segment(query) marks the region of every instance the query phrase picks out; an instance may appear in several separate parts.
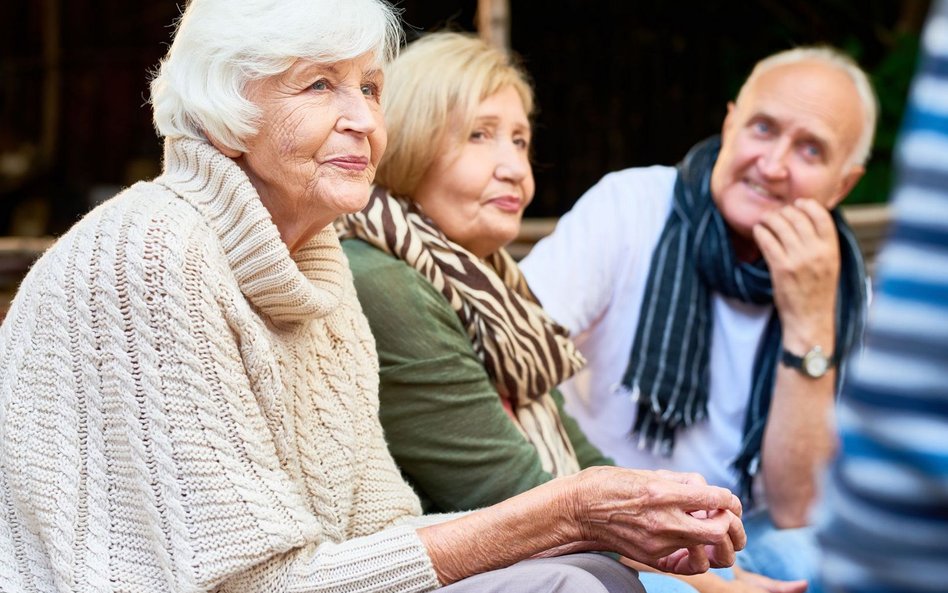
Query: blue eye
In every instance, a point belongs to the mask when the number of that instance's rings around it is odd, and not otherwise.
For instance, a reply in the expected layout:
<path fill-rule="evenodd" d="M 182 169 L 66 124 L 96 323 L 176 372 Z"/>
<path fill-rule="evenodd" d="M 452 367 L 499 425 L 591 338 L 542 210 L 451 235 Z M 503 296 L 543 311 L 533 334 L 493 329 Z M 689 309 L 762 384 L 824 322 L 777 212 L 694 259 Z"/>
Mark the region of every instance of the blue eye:
<path fill-rule="evenodd" d="M 817 145 L 812 143 L 806 143 L 803 148 L 804 152 L 807 157 L 813 158 L 817 158 L 821 156 L 822 152 L 821 148 Z"/>
<path fill-rule="evenodd" d="M 369 97 L 378 97 L 380 94 L 379 86 L 374 83 L 366 83 L 361 85 L 360 89 L 363 95 Z"/>
<path fill-rule="evenodd" d="M 321 91 L 330 90 L 330 85 L 328 81 L 324 79 L 319 79 L 310 86 L 314 90 Z"/>
<path fill-rule="evenodd" d="M 755 130 L 759 133 L 763 134 L 767 134 L 771 131 L 771 127 L 769 123 L 763 121 L 759 121 L 754 124 Z"/>

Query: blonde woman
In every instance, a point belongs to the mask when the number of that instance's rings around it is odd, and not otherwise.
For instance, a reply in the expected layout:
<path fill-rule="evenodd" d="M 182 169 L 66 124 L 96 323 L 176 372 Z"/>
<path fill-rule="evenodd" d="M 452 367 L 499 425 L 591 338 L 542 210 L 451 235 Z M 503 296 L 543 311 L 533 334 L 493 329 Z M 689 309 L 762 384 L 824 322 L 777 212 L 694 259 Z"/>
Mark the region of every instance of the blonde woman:
<path fill-rule="evenodd" d="M 700 476 L 612 468 L 563 412 L 556 386 L 584 363 L 564 331 L 548 318 L 530 292 L 504 246 L 517 235 L 523 211 L 535 193 L 530 161 L 532 91 L 523 72 L 504 55 L 471 36 L 438 32 L 413 43 L 387 68 L 383 107 L 390 132 L 390 146 L 379 167 L 376 188 L 363 211 L 343 216 L 337 223 L 362 305 L 374 333 L 380 360 L 380 415 L 392 456 L 429 511 L 463 510 L 494 505 L 488 511 L 549 491 L 557 493 L 577 478 L 606 493 L 631 476 L 644 479 L 625 492 L 626 499 L 610 518 L 644 516 L 668 494 L 678 510 L 655 517 L 651 525 L 662 532 L 681 519 L 696 520 L 677 490 L 682 486 L 706 488 Z M 651 537 L 649 529 L 627 535 L 629 545 L 645 544 Z M 577 560 L 617 564 L 603 557 L 584 555 Z M 604 503 L 595 493 L 585 504 L 597 508 Z M 666 493 L 655 498 L 653 487 Z"/>

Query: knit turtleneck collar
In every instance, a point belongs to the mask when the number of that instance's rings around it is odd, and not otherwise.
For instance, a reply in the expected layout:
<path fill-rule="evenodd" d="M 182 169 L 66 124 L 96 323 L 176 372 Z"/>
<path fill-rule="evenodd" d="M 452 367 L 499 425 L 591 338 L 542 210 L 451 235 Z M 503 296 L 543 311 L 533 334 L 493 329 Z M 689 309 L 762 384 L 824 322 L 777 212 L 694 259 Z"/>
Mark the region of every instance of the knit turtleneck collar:
<path fill-rule="evenodd" d="M 348 270 L 340 245 L 332 226 L 328 226 L 291 256 L 276 227 L 247 176 L 238 165 L 206 142 L 180 138 L 165 140 L 163 174 L 155 181 L 169 188 L 197 209 L 217 235 L 243 294 L 261 311 L 275 321 L 294 322 L 325 316 L 338 306 Z"/>

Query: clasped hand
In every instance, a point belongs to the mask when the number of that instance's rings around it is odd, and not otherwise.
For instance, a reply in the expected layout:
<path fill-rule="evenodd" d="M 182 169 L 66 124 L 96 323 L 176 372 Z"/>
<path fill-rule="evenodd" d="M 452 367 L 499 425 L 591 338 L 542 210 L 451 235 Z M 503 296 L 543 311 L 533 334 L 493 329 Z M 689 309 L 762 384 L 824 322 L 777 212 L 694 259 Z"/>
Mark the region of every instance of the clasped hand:
<path fill-rule="evenodd" d="M 598 467 L 585 470 L 576 476 L 579 481 L 579 499 L 576 504 L 575 521 L 580 528 L 579 541 L 596 542 L 598 549 L 611 550 L 660 570 L 685 575 L 705 572 L 709 567 L 726 567 L 734 563 L 736 551 L 744 548 L 746 537 L 741 519 L 742 508 L 739 499 L 727 489 L 708 485 L 701 475 L 663 471 L 644 471 L 616 468 Z"/>

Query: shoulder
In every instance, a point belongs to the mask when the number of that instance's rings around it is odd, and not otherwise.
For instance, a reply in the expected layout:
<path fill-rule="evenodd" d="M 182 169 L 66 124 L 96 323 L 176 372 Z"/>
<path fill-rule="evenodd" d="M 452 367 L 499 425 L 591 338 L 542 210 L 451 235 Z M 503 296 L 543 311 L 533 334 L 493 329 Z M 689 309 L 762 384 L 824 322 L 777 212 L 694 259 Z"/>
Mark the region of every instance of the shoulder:
<path fill-rule="evenodd" d="M 677 174 L 675 167 L 655 166 L 645 168 L 631 168 L 607 174 L 579 198 L 571 210 L 562 216 L 549 240 L 541 240 L 536 253 L 541 253 L 553 242 L 558 242 L 571 249 L 599 249 L 595 245 L 604 246 L 608 251 L 638 249 L 643 241 L 647 241 L 656 228 L 661 230 L 671 208 Z M 532 251 L 526 259 L 526 267 L 530 267 L 534 255 Z"/>
<path fill-rule="evenodd" d="M 583 195 L 577 203 L 577 209 L 586 209 L 589 213 L 614 216 L 615 214 L 638 215 L 649 210 L 666 211 L 671 201 L 677 174 L 675 167 L 659 166 L 643 168 L 630 168 L 607 174 Z"/>
<path fill-rule="evenodd" d="M 347 257 L 360 303 L 372 326 L 376 339 L 380 339 L 389 331 L 402 330 L 423 331 L 448 324 L 459 331 L 463 331 L 456 314 L 444 296 L 415 269 L 403 261 L 359 239 L 348 239 L 341 242 Z"/>
<path fill-rule="evenodd" d="M 373 335 L 382 369 L 383 392 L 385 382 L 392 372 L 422 372 L 423 366 L 412 365 L 417 361 L 430 361 L 441 360 L 445 357 L 461 357 L 466 363 L 453 358 L 449 366 L 455 379 L 469 372 L 483 372 L 481 364 L 476 358 L 464 327 L 445 296 L 416 270 L 404 262 L 358 239 L 349 239 L 341 243 L 351 266 L 358 299 Z M 404 367 L 406 363 L 415 370 L 405 371 Z"/>
<path fill-rule="evenodd" d="M 613 191 L 627 195 L 630 189 L 661 192 L 672 190 L 677 173 L 675 167 L 659 165 L 645 167 L 634 167 L 608 173 L 596 184 L 606 190 Z"/>
<path fill-rule="evenodd" d="M 670 210 L 673 199 L 677 171 L 674 167 L 653 166 L 645 168 L 631 168 L 607 174 L 579 198 L 570 211 L 561 218 L 554 233 L 563 235 L 563 239 L 572 241 L 594 237 L 597 243 L 604 241 L 613 246 L 617 246 L 627 240 L 637 243 L 642 239 L 648 237 L 654 228 L 662 228 Z"/>
<path fill-rule="evenodd" d="M 19 291 L 25 293 L 42 286 L 51 291 L 53 286 L 68 287 L 74 285 L 109 286 L 140 295 L 161 285 L 178 287 L 184 284 L 185 268 L 191 267 L 194 282 L 209 283 L 222 279 L 212 271 L 225 272 L 226 260 L 210 229 L 196 211 L 167 188 L 151 182 L 139 182 L 89 212 L 55 243 L 32 268 Z"/>
<path fill-rule="evenodd" d="M 101 247 L 122 243 L 125 247 L 170 250 L 185 249 L 193 235 L 211 235 L 211 230 L 197 211 L 168 188 L 153 182 L 139 182 L 106 201 L 87 214 L 62 238 L 66 241 L 92 239 Z"/>
<path fill-rule="evenodd" d="M 359 239 L 349 239 L 342 241 L 343 250 L 347 258 L 356 286 L 360 293 L 382 291 L 398 302 L 410 300 L 411 293 L 426 293 L 435 288 L 421 276 L 419 272 L 401 260 Z"/>

